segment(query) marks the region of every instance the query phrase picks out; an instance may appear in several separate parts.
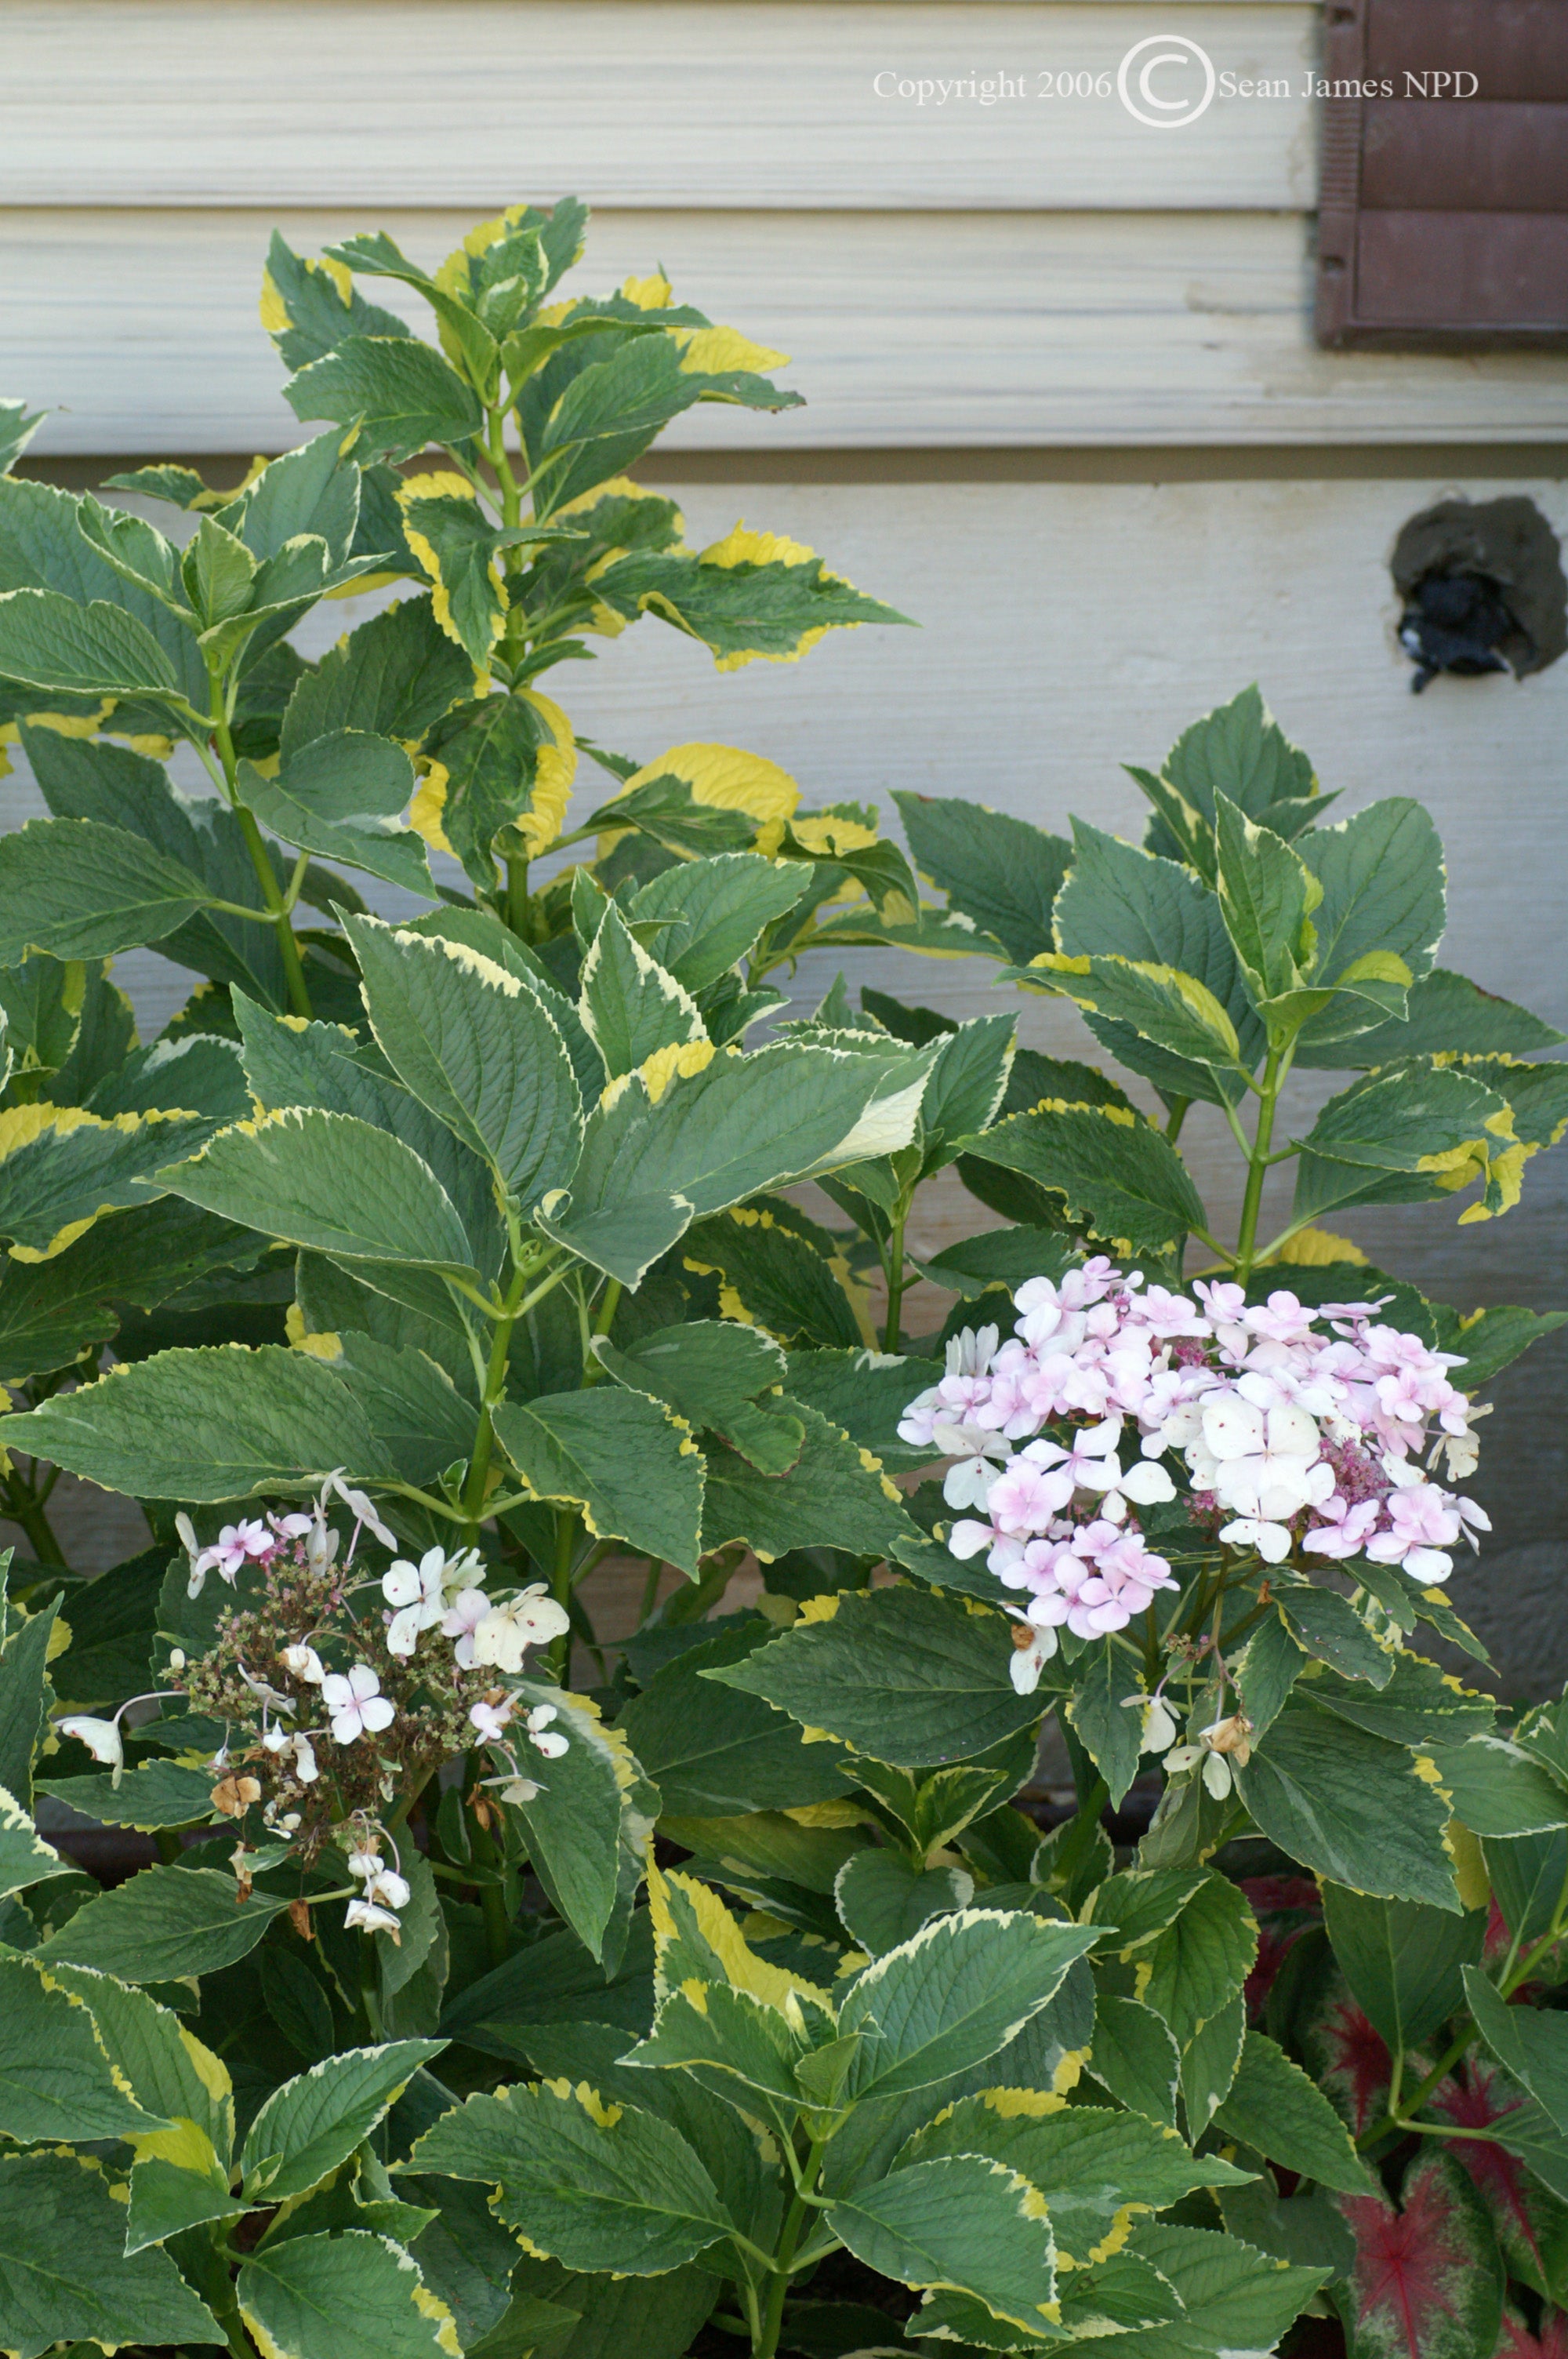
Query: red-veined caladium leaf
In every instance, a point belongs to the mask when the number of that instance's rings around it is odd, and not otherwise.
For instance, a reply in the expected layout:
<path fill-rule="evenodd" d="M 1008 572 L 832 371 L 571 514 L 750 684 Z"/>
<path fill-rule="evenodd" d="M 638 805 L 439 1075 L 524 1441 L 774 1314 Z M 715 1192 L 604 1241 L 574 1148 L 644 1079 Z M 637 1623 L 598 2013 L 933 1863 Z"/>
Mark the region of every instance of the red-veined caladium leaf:
<path fill-rule="evenodd" d="M 1546 2308 L 1542 2312 L 1539 2332 L 1533 2335 L 1522 2317 L 1512 2308 L 1506 2305 L 1495 2359 L 1568 2359 L 1568 2318 L 1561 2311 Z"/>
<path fill-rule="evenodd" d="M 1452 2150 L 1476 2187 L 1488 2212 L 1510 2277 L 1551 2300 L 1568 2299 L 1568 2203 L 1543 2185 L 1519 2155 L 1496 2143 L 1468 2138 L 1454 2142 Z M 1531 2104 L 1525 2090 L 1488 2057 L 1468 2059 L 1462 2071 L 1441 2084 L 1425 2110 L 1433 2115 L 1470 2130 L 1501 2125 L 1506 2136 L 1509 2116 L 1521 2114 Z M 1568 2334 L 1560 2320 L 1556 2328 L 1563 2344 L 1562 2359 L 1568 2359 Z"/>
<path fill-rule="evenodd" d="M 1335 1973 L 1314 2016 L 1302 2027 L 1301 2038 L 1306 2068 L 1346 2121 L 1353 2136 L 1359 2136 L 1384 2115 L 1391 2066 L 1386 2044 L 1367 2016 L 1351 1996 L 1342 1978 Z"/>
<path fill-rule="evenodd" d="M 1446 2151 L 1419 2153 L 1406 2179 L 1399 2210 L 1378 2196 L 1340 2198 L 1340 2209 L 1357 2241 L 1357 2255 L 1345 2310 L 1349 2359 L 1491 2359 L 1498 2339 L 1504 2286 L 1503 2262 L 1487 2212 L 1466 2175 Z"/>
<path fill-rule="evenodd" d="M 1259 1927 L 1259 1947 L 1256 1962 L 1244 1988 L 1249 2025 L 1262 2029 L 1269 1993 L 1289 1951 L 1307 1926 L 1323 1923 L 1322 1897 L 1315 1881 L 1308 1877 L 1271 1875 L 1240 1880 L 1240 1887 L 1250 1904 Z"/>

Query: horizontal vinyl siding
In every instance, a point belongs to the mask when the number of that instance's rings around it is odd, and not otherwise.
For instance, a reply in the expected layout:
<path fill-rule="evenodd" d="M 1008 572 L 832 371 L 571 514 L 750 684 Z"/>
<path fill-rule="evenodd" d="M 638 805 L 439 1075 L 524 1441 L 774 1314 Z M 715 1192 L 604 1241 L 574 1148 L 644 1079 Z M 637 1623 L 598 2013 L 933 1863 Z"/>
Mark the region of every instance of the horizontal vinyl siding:
<path fill-rule="evenodd" d="M 1537 440 L 1568 424 L 1563 360 L 1535 353 L 1454 359 L 1319 353 L 1303 331 L 1310 273 L 1306 221 L 1290 213 L 1065 213 L 917 215 L 671 212 L 599 214 L 572 286 L 599 293 L 663 263 L 678 294 L 792 354 L 780 378 L 806 394 L 806 408 L 776 416 L 705 403 L 674 422 L 661 448 L 800 451 L 833 447 Z M 39 448 L 57 453 L 281 450 L 302 431 L 281 395 L 285 373 L 256 315 L 262 268 L 274 222 L 297 249 L 311 252 L 373 219 L 432 266 L 469 225 L 465 212 L 195 212 L 131 209 L 0 212 L 0 282 L 7 288 L 6 383 L 54 410 Z M 414 321 L 424 308 L 406 289 L 373 281 L 376 298 Z"/>
<path fill-rule="evenodd" d="M 47 5 L 1 5 L 7 131 L 0 154 L 0 203 L 466 207 L 481 213 L 524 191 L 540 201 L 568 190 L 606 206 L 939 211 L 1054 206 L 1274 208 L 1310 204 L 1315 178 L 1312 120 L 1300 84 L 1315 49 L 1316 9 L 1297 0 L 1080 0 L 1080 5 L 795 0 L 53 0 Z M 1130 45 L 1177 27 L 1239 76 L 1290 82 L 1289 100 L 1222 99 L 1179 137 L 1151 136 L 1109 95 L 1060 101 L 1037 97 L 1041 69 L 1114 73 Z M 1007 73 L 1030 94 L 989 105 L 957 97 L 921 108 L 874 93 L 882 72 L 934 81 Z"/>
<path fill-rule="evenodd" d="M 809 408 L 782 420 L 705 405 L 671 429 L 669 448 L 835 448 L 1526 440 L 1568 430 L 1562 364 L 1530 353 L 1455 357 L 1320 353 L 1309 333 L 1316 125 L 1301 84 L 1319 42 L 1318 10 L 1293 0 L 0 0 L 0 52 L 7 59 L 0 164 L 0 263 L 8 386 L 55 409 L 38 448 L 56 454 L 282 448 L 297 432 L 253 308 L 267 235 L 275 222 L 302 248 L 381 223 L 433 263 L 475 217 L 513 200 L 577 190 L 599 214 L 579 286 L 596 290 L 663 261 L 685 299 L 790 352 Z M 1287 98 L 1217 97 L 1199 121 L 1172 131 L 1139 125 L 1112 96 L 920 106 L 874 96 L 878 72 L 932 81 L 1004 71 L 1033 91 L 1043 70 L 1108 74 L 1134 44 L 1166 33 L 1200 45 L 1221 73 L 1290 86 Z"/>

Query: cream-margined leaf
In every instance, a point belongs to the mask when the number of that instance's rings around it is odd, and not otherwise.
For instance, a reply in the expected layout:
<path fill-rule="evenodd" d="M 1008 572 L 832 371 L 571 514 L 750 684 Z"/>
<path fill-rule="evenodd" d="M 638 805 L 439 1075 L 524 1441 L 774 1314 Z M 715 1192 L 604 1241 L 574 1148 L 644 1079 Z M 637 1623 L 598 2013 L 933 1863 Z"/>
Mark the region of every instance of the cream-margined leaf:
<path fill-rule="evenodd" d="M 517 979 L 464 945 L 388 929 L 373 919 L 350 919 L 348 928 L 359 959 L 373 1031 L 387 1060 L 419 1100 L 492 1167 L 507 1194 L 526 1207 L 568 1180 L 577 1161 L 581 1133 L 580 1098 L 567 1050 L 545 1006 Z"/>

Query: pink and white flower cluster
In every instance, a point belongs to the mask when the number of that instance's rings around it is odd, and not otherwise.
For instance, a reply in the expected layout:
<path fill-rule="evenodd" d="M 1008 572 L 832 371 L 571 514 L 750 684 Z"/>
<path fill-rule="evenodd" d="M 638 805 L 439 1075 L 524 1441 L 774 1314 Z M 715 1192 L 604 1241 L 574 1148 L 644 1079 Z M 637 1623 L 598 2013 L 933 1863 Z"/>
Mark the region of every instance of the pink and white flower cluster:
<path fill-rule="evenodd" d="M 227 1668 L 245 1692 L 239 1714 L 211 1766 L 216 1774 L 269 1755 L 294 1788 L 341 1776 L 338 1761 L 360 1747 L 376 1757 L 384 1800 L 395 1792 L 395 1763 L 376 1742 L 398 1729 L 410 1695 L 427 1679 L 437 1710 L 465 1715 L 464 1751 L 483 1745 L 502 1766 L 502 1774 L 480 1780 L 510 1803 L 527 1804 L 543 1789 L 518 1763 L 522 1746 L 553 1762 L 570 1749 L 555 1703 L 528 1703 L 525 1692 L 484 1679 L 523 1675 L 529 1652 L 568 1635 L 570 1614 L 540 1582 L 502 1597 L 488 1593 L 486 1562 L 476 1549 L 429 1546 L 416 1559 L 396 1555 L 384 1571 L 352 1577 L 362 1532 L 395 1552 L 398 1542 L 366 1495 L 344 1483 L 341 1471 L 330 1476 L 310 1511 L 260 1515 L 226 1526 L 205 1546 L 183 1511 L 175 1520 L 188 1560 L 188 1595 L 196 1598 L 211 1571 L 232 1589 L 248 1568 L 283 1575 L 282 1606 L 297 1612 L 294 1579 L 316 1575 L 309 1613 L 319 1616 L 286 1645 L 271 1631 L 282 1686 L 253 1674 L 235 1649 Z M 397 1867 L 386 1868 L 377 1847 L 382 1830 L 361 1810 L 355 1812 L 348 1871 L 358 1886 L 344 1922 L 395 1940 L 411 1887 Z M 121 1716 L 112 1722 L 74 1714 L 59 1724 L 111 1767 L 117 1785 L 125 1762 Z M 378 1670 L 359 1634 L 371 1626 L 354 1602 L 373 1593 L 384 1603 L 378 1634 L 391 1660 Z M 303 1820 L 274 1793 L 261 1810 L 267 1833 L 293 1838 Z M 334 1497 L 354 1518 L 346 1549 L 326 1517 Z M 243 1777 L 239 1799 L 246 1805 L 262 1796 L 258 1779 Z M 170 1670 L 185 1673 L 188 1658 L 178 1648 L 169 1655 Z M 384 1677 L 404 1699 L 383 1692 Z M 245 1847 L 233 1855 L 241 1875 Z"/>
<path fill-rule="evenodd" d="M 1014 1336 L 1002 1343 L 996 1326 L 966 1332 L 948 1345 L 945 1375 L 908 1406 L 900 1438 L 952 1460 L 943 1490 L 949 1506 L 979 1511 L 955 1523 L 946 1544 L 962 1560 L 981 1552 L 1005 1589 L 1029 1593 L 1012 1678 L 1027 1693 L 1055 1648 L 1060 1625 L 1087 1639 L 1119 1630 L 1175 1582 L 1168 1561 L 1149 1548 L 1134 1511 L 1178 1496 L 1166 1455 L 1179 1452 L 1195 1506 L 1222 1516 L 1217 1537 L 1278 1565 L 1293 1552 L 1397 1566 L 1422 1586 L 1447 1579 L 1455 1544 L 1490 1527 L 1475 1503 L 1441 1488 L 1429 1471 L 1444 1457 L 1452 1478 L 1466 1476 L 1476 1465 L 1475 1408 L 1448 1375 L 1463 1361 L 1377 1320 L 1382 1301 L 1304 1307 L 1288 1289 L 1249 1305 L 1239 1284 L 1197 1282 L 1190 1299 L 1096 1257 L 1059 1279 L 1033 1277 L 1018 1289 Z"/>

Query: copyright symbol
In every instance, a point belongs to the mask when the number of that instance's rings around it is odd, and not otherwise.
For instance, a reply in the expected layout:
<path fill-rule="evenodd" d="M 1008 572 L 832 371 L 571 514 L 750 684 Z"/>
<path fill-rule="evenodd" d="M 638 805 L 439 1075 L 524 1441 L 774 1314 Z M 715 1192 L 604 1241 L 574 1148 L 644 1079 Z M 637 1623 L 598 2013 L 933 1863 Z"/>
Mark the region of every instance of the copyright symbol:
<path fill-rule="evenodd" d="M 1122 59 L 1118 72 L 1117 90 L 1123 106 L 1137 121 L 1156 128 L 1184 127 L 1205 114 L 1216 92 L 1216 71 L 1208 54 L 1196 43 L 1184 36 L 1162 35 L 1147 38 L 1133 46 Z M 1164 69 L 1184 68 L 1195 68 L 1201 70 L 1204 86 L 1200 96 L 1189 88 L 1186 96 L 1160 96 L 1154 88 L 1154 76 Z"/>

